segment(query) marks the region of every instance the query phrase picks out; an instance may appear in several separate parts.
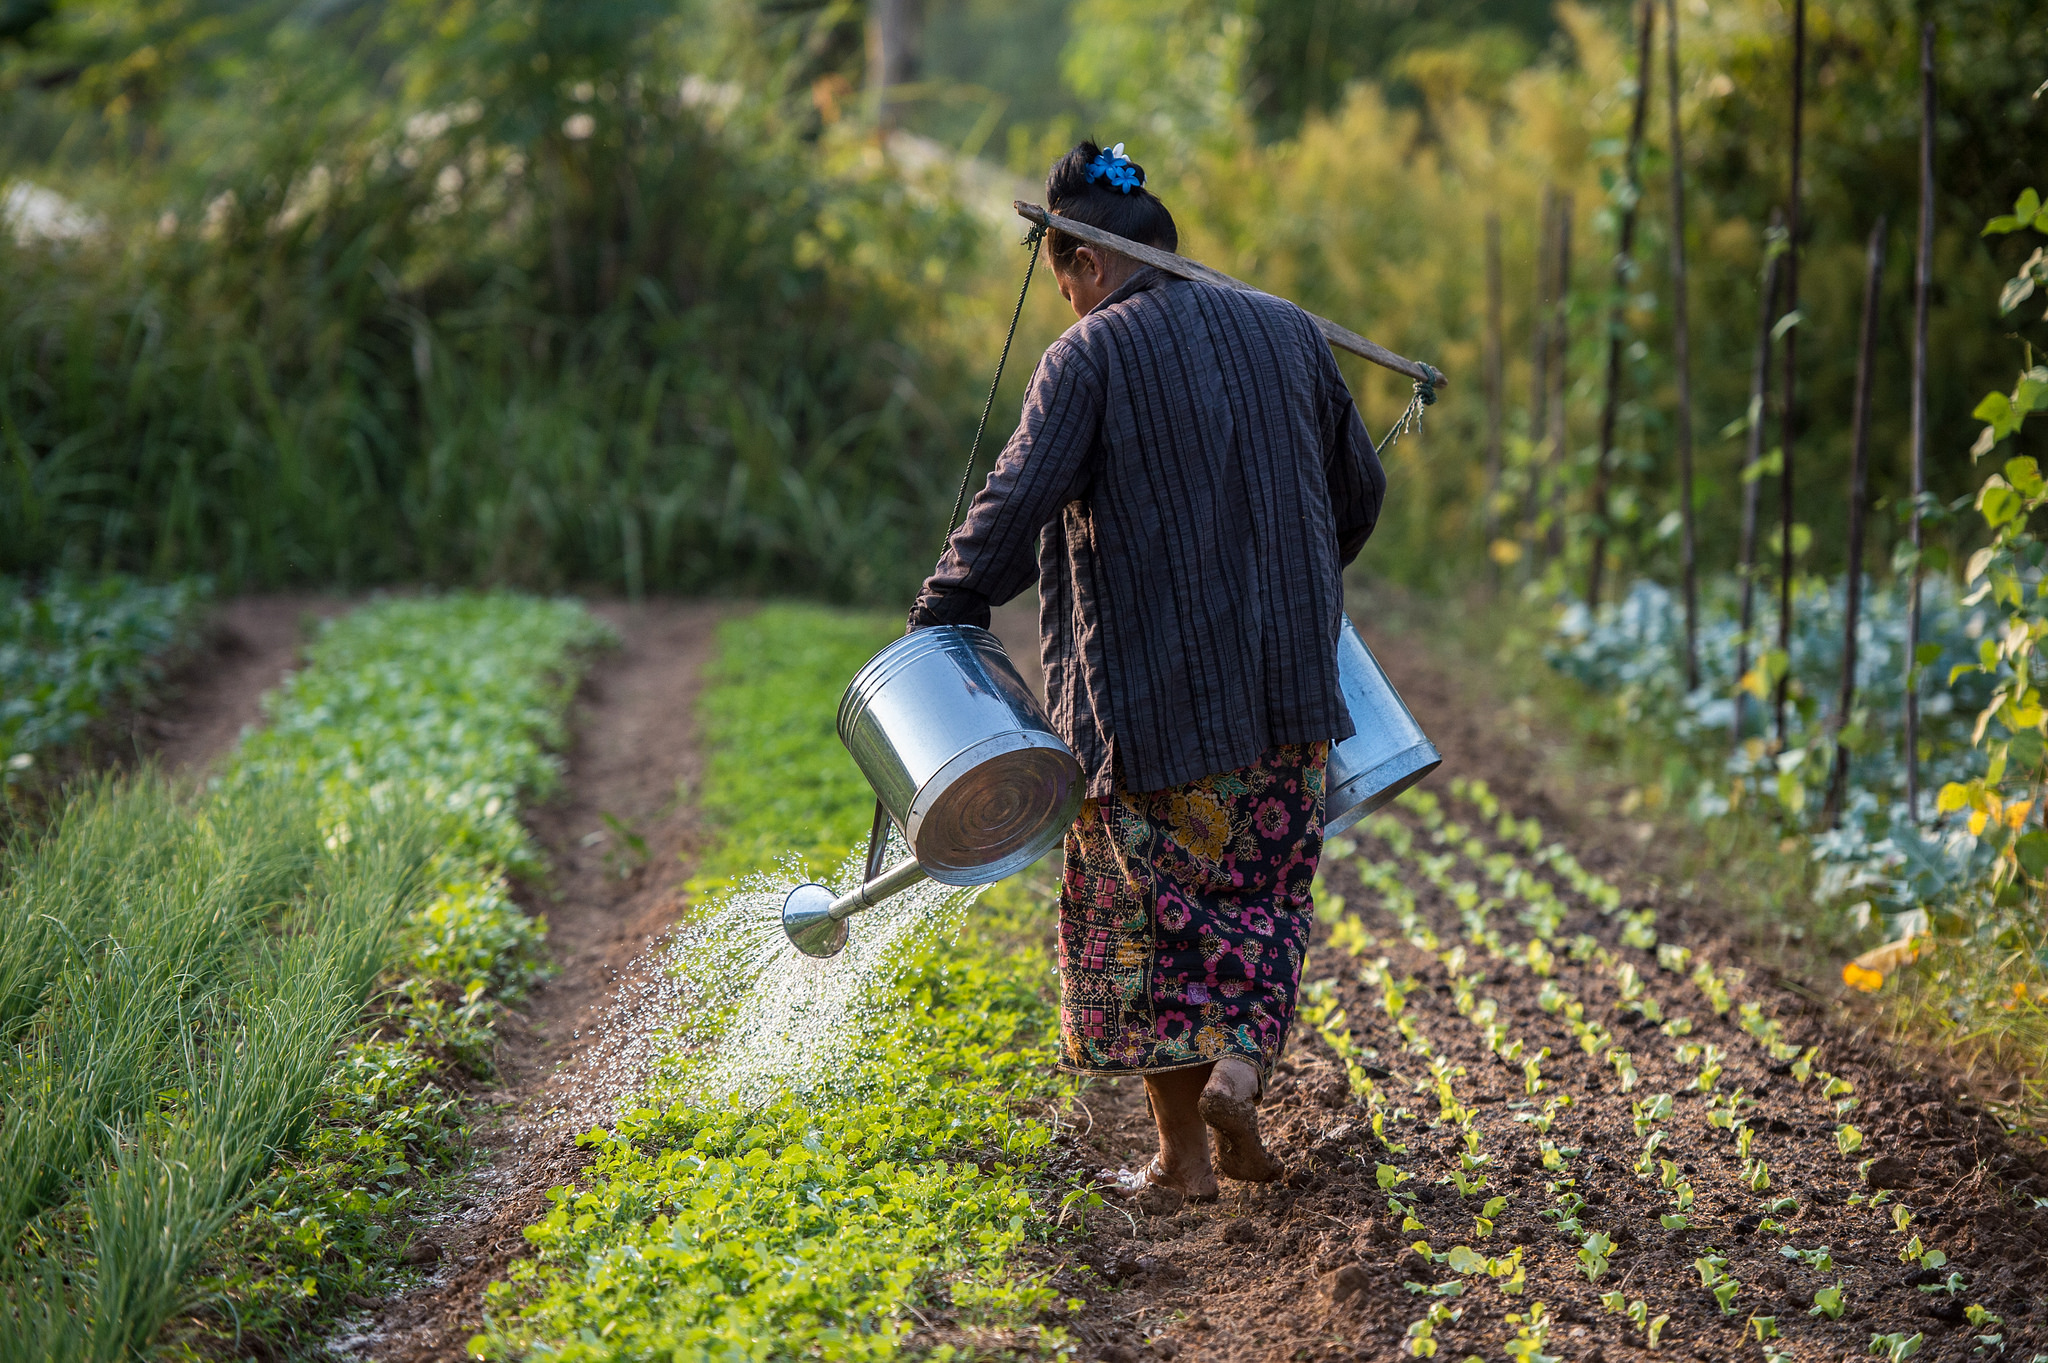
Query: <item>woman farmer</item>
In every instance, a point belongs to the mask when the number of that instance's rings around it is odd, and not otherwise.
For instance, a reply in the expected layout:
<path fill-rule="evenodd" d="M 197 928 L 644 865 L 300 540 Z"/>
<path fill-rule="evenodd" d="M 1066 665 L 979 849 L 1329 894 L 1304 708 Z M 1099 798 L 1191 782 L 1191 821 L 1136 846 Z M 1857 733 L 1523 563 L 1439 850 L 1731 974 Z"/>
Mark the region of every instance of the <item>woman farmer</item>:
<path fill-rule="evenodd" d="M 1336 672 L 1343 569 L 1361 550 L 1380 512 L 1385 476 L 1349 391 L 1310 316 L 1282 299 L 1182 279 L 1051 231 L 1049 265 L 1079 320 L 1043 354 L 1026 394 L 1021 422 L 911 611 L 910 627 L 989 623 L 991 609 L 1038 581 L 1043 661 L 1053 723 L 1081 760 L 1088 797 L 1067 837 L 1059 919 L 1061 1068 L 1098 1075 L 1144 1075 L 1160 1138 L 1159 1156 L 1136 1178 L 1204 1198 L 1217 1193 L 1216 1175 L 1269 1182 L 1282 1170 L 1260 1141 L 1255 1107 L 1287 1037 L 1312 923 L 1310 887 L 1321 853 L 1325 766 L 1330 743 L 1352 735 Z M 1083 142 L 1051 168 L 1046 191 L 1052 212 L 1164 250 L 1177 249 L 1176 224 L 1123 151 Z"/>

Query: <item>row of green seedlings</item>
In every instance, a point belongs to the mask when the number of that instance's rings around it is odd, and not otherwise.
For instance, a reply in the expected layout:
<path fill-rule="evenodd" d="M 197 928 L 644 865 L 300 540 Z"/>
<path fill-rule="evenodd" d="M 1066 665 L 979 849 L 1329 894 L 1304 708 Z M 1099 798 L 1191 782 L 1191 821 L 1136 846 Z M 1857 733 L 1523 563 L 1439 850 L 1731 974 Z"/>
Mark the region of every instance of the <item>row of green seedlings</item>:
<path fill-rule="evenodd" d="M 1487 868 L 1497 881 L 1504 880 L 1534 901 L 1522 916 L 1540 934 L 1528 944 L 1537 949 L 1511 953 L 1484 920 L 1484 910 L 1472 885 L 1447 882 L 1448 858 L 1416 858 L 1426 876 L 1457 903 L 1468 924 L 1468 932 L 1490 956 L 1511 957 L 1546 976 L 1555 968 L 1555 955 L 1542 938 L 1548 933 L 1552 941 L 1564 915 L 1553 891 L 1531 891 L 1526 887 L 1543 883 L 1532 878 L 1517 886 L 1511 869 L 1495 861 Z M 1542 1002 L 1547 1010 L 1564 1015 L 1589 1055 L 1604 1052 L 1619 1074 L 1623 1092 L 1633 1088 L 1637 1078 L 1631 1057 L 1614 1046 L 1611 1033 L 1584 1018 L 1584 1006 L 1553 980 L 1546 979 Z M 1583 933 L 1573 944 L 1572 956 L 1581 960 L 1591 956 L 1600 969 L 1620 976 L 1623 1007 L 1643 1012 L 1649 1021 L 1661 1020 L 1655 1000 L 1647 997 L 1632 965 L 1618 960 Z M 1668 1229 L 1686 1227 L 1693 1190 L 1677 1176 L 1676 1166 L 1663 1160 L 1666 1186 L 1674 1191 L 1675 1209 L 1663 1219 Z M 1755 1192 L 1769 1187 L 1768 1168 L 1747 1149 L 1755 1135 L 1744 1126 L 1739 1136 L 1743 1149 L 1745 1183 Z M 1710 1093 L 1720 1072 L 1717 1056 L 1693 1045 L 1691 1056 L 1704 1061 L 1697 1086 Z M 1663 1133 L 1653 1132 L 1637 1165 L 1639 1176 L 1656 1172 L 1650 1163 Z M 1630 1305 L 1610 1295 L 1608 1305 L 1643 1322 L 1647 1312 L 1641 1301 Z M 1710 1283 L 1726 1312 L 1735 1289 L 1724 1282 Z M 1735 1107 L 1711 1112 L 1712 1124 L 1730 1130 Z M 1425 926 L 1410 923 L 1410 934 L 1420 945 L 1429 946 L 1433 938 Z M 1530 1084 L 1542 1083 L 1537 1056 L 1523 1060 Z M 1618 903 L 1618 895 L 1605 885 L 1592 887 L 1609 908 Z M 1490 1020 L 1487 1042 L 1511 1060 L 1514 1052 L 1502 1046 Z M 1453 824 L 1436 829 L 1441 838 L 1464 838 L 1464 830 Z M 1531 843 L 1538 841 L 1537 831 L 1527 824 L 1517 831 Z M 1662 1095 L 1651 1104 L 1668 1116 L 1670 1096 Z M 1680 1019 L 1666 1033 L 1683 1034 L 1691 1029 L 1688 1021 Z M 1779 1199 L 1768 1209 L 1782 1213 L 1791 1210 L 1789 1200 Z M 1628 929 L 1639 933 L 1648 927 L 1638 918 Z M 1582 885 L 1588 876 L 1568 861 Z M 1400 843 L 1404 831 L 1397 826 L 1392 841 Z M 1644 1104 L 1636 1105 L 1640 1130 Z M 1467 853 L 1484 853 L 1465 842 Z M 1709 977 L 1710 983 L 1725 991 L 1725 986 Z"/>
<path fill-rule="evenodd" d="M 1572 956 L 1616 981 L 1622 1010 L 1637 1012 L 1675 1042 L 1673 1058 L 1681 1067 L 1698 1069 L 1692 1087 L 1707 1097 L 1706 1124 L 1736 1141 L 1742 1164 L 1741 1184 L 1751 1194 L 1767 1194 L 1771 1187 L 1768 1164 L 1753 1149 L 1756 1133 L 1745 1118 L 1754 1103 L 1741 1088 L 1724 1096 L 1717 1091 L 1725 1055 L 1713 1044 L 1678 1040 L 1692 1031 L 1690 1018 L 1666 1019 L 1634 966 L 1582 935 L 1573 942 Z M 1673 1161 L 1657 1156 L 1667 1132 L 1656 1125 L 1672 1113 L 1671 1094 L 1634 1102 L 1631 1116 L 1644 1145 L 1634 1168 L 1638 1178 L 1656 1177 L 1672 1198 L 1672 1209 L 1659 1219 L 1667 1230 L 1690 1229 L 1694 1190 Z M 1553 980 L 1546 980 L 1539 1003 L 1568 1022 L 1589 1054 L 1604 1052 L 1618 1074 L 1622 1092 L 1633 1090 L 1638 1078 L 1632 1057 L 1613 1044 L 1611 1033 L 1584 1019 L 1584 1006 Z M 1812 1056 L 1781 1040 L 1775 1019 L 1765 1018 L 1753 1003 L 1739 1011 L 1739 1024 L 1769 1050 L 1775 1061 L 1792 1060 L 1801 1083 L 1809 1078 Z M 1694 1265 L 1724 1314 L 1734 1314 L 1741 1282 L 1727 1272 L 1727 1259 L 1711 1248 Z M 1661 966 L 1681 974 L 1688 963 L 1686 949 L 1656 942 L 1648 913 L 1632 915 L 1624 930 L 1624 945 L 1658 952 Z M 1689 978 L 1717 1014 L 1725 1016 L 1733 1003 L 1727 982 L 1702 961 Z M 1766 1198 L 1759 1212 L 1762 1230 L 1790 1233 L 1780 1218 L 1797 1210 L 1794 1198 Z M 1840 1281 L 1816 1291 L 1813 1313 L 1839 1319 L 1842 1309 Z M 1837 1102 L 1838 1119 L 1856 1104 L 1847 1081 L 1824 1074 L 1822 1091 Z M 1556 902 L 1554 895 L 1536 896 L 1538 912 L 1522 915 L 1540 935 L 1554 933 L 1558 917 L 1540 910 Z M 1760 1341 L 1778 1338 L 1775 1318 L 1752 1316 L 1750 1324 Z M 1541 948 L 1524 953 L 1531 969 L 1546 975 L 1551 962 Z M 1605 1299 L 1616 1312 L 1630 1309 L 1617 1294 Z M 1606 905 L 1619 902 L 1610 893 Z"/>
<path fill-rule="evenodd" d="M 1768 1166 L 1750 1150 L 1756 1135 L 1742 1115 L 1755 1104 L 1738 1089 L 1724 1106 L 1713 1097 L 1723 1057 L 1715 1046 L 1681 1042 L 1675 1058 L 1700 1069 L 1694 1085 L 1711 1097 L 1706 1119 L 1737 1142 L 1743 1162 L 1743 1182 L 1754 1193 L 1769 1191 Z M 1532 970 L 1548 975 L 1556 959 L 1544 937 L 1553 940 L 1564 915 L 1553 891 L 1528 889 L 1541 880 L 1524 880 L 1496 853 L 1485 867 L 1492 880 L 1532 901 L 1521 916 L 1539 933 L 1520 954 Z M 1565 1016 L 1590 1054 L 1605 1048 L 1626 1093 L 1637 1081 L 1631 1057 L 1612 1045 L 1611 1035 L 1584 1020 L 1583 1007 L 1552 981 L 1546 981 L 1544 1006 Z M 1507 956 L 1506 948 L 1486 922 L 1473 886 L 1448 882 L 1449 857 L 1415 858 L 1426 876 L 1459 905 L 1470 935 L 1491 955 Z M 1636 970 L 1582 934 L 1573 944 L 1574 959 L 1593 958 L 1596 968 L 1617 978 L 1624 1009 L 1641 1012 L 1650 1022 L 1663 1022 L 1656 1000 L 1647 996 Z M 1802 1084 L 1812 1077 L 1812 1053 L 1784 1043 L 1774 1019 L 1765 1018 L 1753 1003 L 1740 1008 L 1737 1022 L 1779 1061 L 1791 1060 L 1795 1076 Z M 1663 1132 L 1650 1131 L 1636 1171 L 1644 1177 L 1657 1173 L 1674 1198 L 1674 1209 L 1663 1218 L 1668 1229 L 1687 1227 L 1693 1191 L 1670 1160 L 1652 1161 Z M 1731 1313 L 1740 1283 L 1725 1273 L 1726 1260 L 1711 1250 L 1695 1264 L 1725 1313 Z M 1731 1003 L 1728 983 L 1702 961 L 1690 978 L 1719 1015 L 1728 1013 Z M 1856 1105 L 1847 1081 L 1822 1073 L 1821 1091 L 1835 1102 L 1838 1122 Z M 1838 1318 L 1843 1308 L 1840 1282 L 1817 1291 L 1813 1313 Z M 1438 813 L 1438 841 L 1463 841 L 1462 851 L 1477 860 L 1487 855 L 1459 826 L 1443 824 Z M 1797 1206 L 1790 1198 L 1770 1199 L 1760 1219 L 1768 1230 L 1788 1230 L 1777 1218 Z M 1627 943 L 1647 950 L 1657 945 L 1643 913 L 1623 929 L 1638 939 Z M 1646 1107 L 1657 1119 L 1669 1114 L 1668 1094 L 1635 1106 L 1639 1133 L 1646 1127 Z M 1916 1240 L 1901 1252 L 1901 1260 L 1929 1265 L 1942 1262 L 1940 1251 L 1926 1251 Z M 1846 1156 L 1860 1147 L 1860 1133 L 1844 1121 L 1836 1129 L 1837 1148 Z M 1532 821 L 1517 821 L 1501 831 L 1520 835 L 1529 845 L 1540 845 L 1540 831 Z M 1665 945 L 1659 951 L 1661 965 L 1681 973 L 1686 965 L 1683 949 Z M 1408 925 L 1411 938 L 1424 949 L 1435 948 L 1434 934 L 1417 920 Z M 1785 1257 L 1812 1265 L 1828 1261 L 1823 1251 L 1803 1251 L 1787 1246 Z M 1751 1318 L 1760 1341 L 1777 1338 L 1774 1318 Z M 1609 909 L 1618 903 L 1618 895 L 1602 884 L 1589 896 Z M 1689 1019 L 1676 1019 L 1662 1027 L 1668 1036 L 1682 1036 L 1690 1031 Z M 1568 860 L 1564 865 L 1583 893 L 1588 876 Z M 1641 1316 L 1642 1304 L 1630 1308 L 1610 1293 L 1609 1306 Z M 1972 1319 L 1993 1317 L 1981 1307 L 1971 1308 Z M 1908 1336 L 1890 1342 L 1913 1348 Z M 1500 1043 L 1498 1036 L 1488 1035 L 1490 1049 Z"/>
<path fill-rule="evenodd" d="M 1411 946 L 1434 956 L 1451 977 L 1453 1001 L 1460 1016 L 1479 1033 L 1484 1046 L 1507 1063 L 1521 1063 L 1526 1097 L 1511 1106 L 1522 1107 L 1515 1120 L 1530 1124 L 1536 1132 L 1549 1195 L 1554 1203 L 1539 1214 L 1556 1222 L 1559 1231 L 1577 1241 L 1576 1258 L 1581 1272 L 1594 1284 L 1608 1273 L 1618 1248 L 1609 1234 L 1584 1224 L 1585 1202 L 1568 1163 L 1582 1152 L 1550 1140 L 1551 1125 L 1575 1100 L 1542 1072 L 1541 1061 L 1550 1057 L 1547 1047 L 1531 1051 L 1525 1039 L 1513 1035 L 1497 1000 L 1478 996 L 1477 987 L 1485 972 L 1466 974 L 1467 952 L 1463 944 L 1444 948 L 1421 914 L 1412 893 L 1388 864 L 1361 859 L 1356 868 Z M 1361 972 L 1368 983 L 1378 983 L 1410 1050 L 1429 1046 L 1400 1006 L 1418 985 L 1414 980 L 1392 981 L 1384 957 Z M 1339 920 L 1332 937 L 1333 943 L 1359 956 L 1373 949 L 1377 942 L 1355 916 Z M 1654 1345 L 1669 1316 L 1651 1317 L 1640 1301 L 1635 1308 L 1635 1320 Z M 1509 1205 L 1507 1197 L 1490 1198 L 1474 1228 L 1479 1235 L 1490 1234 L 1493 1220 Z M 1462 1194 L 1475 1195 L 1484 1185 L 1461 1170 L 1452 1176 Z M 1443 1060 L 1432 1058 L 1432 1076 L 1439 1084 L 1464 1073 L 1461 1067 L 1447 1072 Z M 1468 1151 L 1460 1157 L 1467 1170 L 1478 1167 L 1479 1143 L 1467 1134 Z M 1524 1330 L 1541 1333 L 1541 1317 L 1535 1322 L 1518 1322 L 1518 1343 Z M 1541 1110 L 1533 1110 L 1535 1097 L 1548 1093 Z"/>
<path fill-rule="evenodd" d="M 1785 1041 L 1780 1023 L 1751 1002 L 1734 1005 L 1730 984 L 1742 980 L 1739 971 L 1716 972 L 1710 962 L 1693 962 L 1688 948 L 1656 941 L 1645 910 L 1624 926 L 1624 944 L 1655 951 L 1659 967 L 1689 980 L 1716 1015 L 1733 1021 L 1803 1086 L 1816 1080 L 1815 1093 L 1833 1108 L 1835 1150 L 1845 1158 L 1861 1151 L 1863 1135 L 1847 1118 L 1859 1104 L 1849 1080 L 1813 1068 L 1816 1050 Z M 1682 1067 L 1698 1069 L 1692 1087 L 1707 1096 L 1706 1124 L 1737 1145 L 1743 1186 L 1754 1195 L 1770 1193 L 1769 1165 L 1752 1151 L 1757 1136 L 1746 1115 L 1756 1105 L 1742 1088 L 1723 1096 L 1716 1091 L 1725 1054 L 1713 1044 L 1678 1040 L 1692 1032 L 1690 1018 L 1666 1019 L 1634 966 L 1581 935 L 1572 942 L 1571 957 L 1591 962 L 1618 985 L 1622 1010 L 1637 1012 L 1677 1042 L 1672 1057 Z M 1666 1230 L 1688 1230 L 1694 1192 L 1673 1161 L 1656 1156 L 1665 1133 L 1654 1125 L 1671 1115 L 1670 1094 L 1634 1103 L 1632 1117 L 1645 1145 L 1634 1169 L 1639 1177 L 1656 1177 L 1673 1198 L 1673 1208 L 1660 1218 Z M 1632 1059 L 1583 1021 L 1583 1008 L 1552 981 L 1546 980 L 1541 1005 L 1564 1016 L 1591 1054 L 1604 1044 L 1626 1093 L 1637 1080 Z M 1536 822 L 1503 815 L 1482 782 L 1453 782 L 1453 795 L 1477 805 L 1482 816 L 1498 818 L 1502 836 L 1515 835 L 1531 846 L 1542 838 Z M 1727 1272 L 1726 1258 L 1710 1248 L 1694 1265 L 1725 1314 L 1733 1314 L 1740 1282 Z M 1502 887 L 1534 901 L 1520 916 L 1542 936 L 1558 926 L 1554 895 L 1509 882 Z M 1797 1210 L 1795 1198 L 1764 1197 L 1760 1210 L 1760 1229 L 1790 1235 L 1781 1218 Z M 1846 1307 L 1840 1280 L 1816 1289 L 1810 1314 L 1839 1320 Z M 1788 1244 L 1779 1251 L 1786 1259 L 1825 1274 L 1834 1270 L 1829 1246 L 1806 1250 Z M 1948 1263 L 1944 1252 L 1924 1246 L 1915 1235 L 1899 1252 L 1899 1261 L 1933 1270 Z M 1920 1347 L 1918 1335 L 1874 1336 L 1873 1351 L 1907 1358 Z M 1767 1343 L 1779 1337 L 1775 1318 L 1752 1316 L 1749 1323 L 1769 1358 L 1781 1355 Z M 1523 954 L 1531 970 L 1547 974 L 1550 962 L 1534 938 Z M 1619 896 L 1603 884 L 1604 894 L 1587 894 L 1582 882 L 1572 887 L 1605 908 L 1619 904 Z M 1888 1191 L 1852 1195 L 1851 1205 L 1883 1206 L 1891 1197 Z M 1966 1309 L 1972 1324 L 1999 1324 L 1996 1314 L 1974 1303 Z M 1956 1293 L 1965 1284 L 1952 1272 L 1944 1283 L 1922 1287 L 1922 1291 Z M 1910 1210 L 1893 1206 L 1893 1231 L 1902 1232 L 1911 1224 Z M 1507 880 L 1494 860 L 1484 867 L 1497 885 Z M 1470 891 L 1437 878 L 1433 882 L 1446 894 Z M 1448 838 L 1463 831 L 1452 825 L 1443 828 Z M 1610 1294 L 1610 1309 L 1626 1309 Z M 1585 873 L 1565 871 L 1577 883 Z M 1441 867 L 1424 865 L 1425 876 Z"/>
<path fill-rule="evenodd" d="M 1364 862 L 1361 871 L 1411 945 L 1434 955 L 1451 976 L 1456 1009 L 1492 1052 L 1511 1062 L 1522 1060 L 1527 1099 L 1514 1106 L 1533 1107 L 1533 1095 L 1551 1092 L 1541 1111 L 1522 1111 L 1516 1118 L 1535 1126 L 1553 1205 L 1542 1212 L 1578 1243 L 1577 1262 L 1589 1282 L 1597 1282 L 1608 1273 L 1617 1248 L 1610 1235 L 1582 1224 L 1587 1205 L 1566 1165 L 1580 1151 L 1561 1147 L 1547 1137 L 1558 1114 L 1574 1101 L 1542 1075 L 1539 1057 L 1506 1025 L 1498 1001 L 1476 994 L 1483 973 L 1465 976 L 1466 950 L 1461 944 L 1444 951 L 1402 882 L 1377 863 Z M 1485 1149 L 1474 1108 L 1459 1096 L 1455 1081 L 1466 1074 L 1440 1057 L 1405 1005 L 1420 984 L 1412 978 L 1395 980 L 1385 956 L 1362 966 L 1360 978 L 1380 991 L 1381 1006 L 1403 1039 L 1403 1048 L 1427 1061 L 1428 1080 L 1410 1079 L 1417 1092 L 1435 1092 L 1439 1121 L 1458 1124 L 1465 1147 L 1447 1180 L 1466 1199 L 1483 1194 L 1492 1157 Z M 1354 1092 L 1366 1102 L 1371 1129 L 1389 1155 L 1405 1154 L 1408 1148 L 1389 1135 L 1389 1123 L 1410 1115 L 1386 1101 L 1362 1061 L 1368 1057 L 1351 1036 L 1326 988 L 1310 998 L 1303 1015 L 1346 1065 Z M 1519 1247 L 1506 1256 L 1490 1256 L 1463 1244 L 1438 1254 L 1419 1240 L 1414 1247 L 1462 1275 L 1485 1273 L 1511 1295 L 1518 1295 L 1525 1280 Z M 1508 1317 L 1517 1334 L 1509 1347 L 1514 1356 L 1539 1356 L 1548 1321 L 1539 1304 L 1529 1312 Z M 1411 1351 L 1421 1357 L 1435 1353 L 1435 1328 L 1457 1318 L 1457 1312 L 1440 1302 L 1408 1332 Z M 1375 1172 L 1404 1231 L 1425 1229 L 1412 1208 L 1392 1191 L 1410 1176 L 1382 1161 Z M 1369 954 L 1378 943 L 1357 917 L 1346 915 L 1334 925 L 1332 943 L 1359 957 Z M 1474 1219 L 1473 1239 L 1485 1240 L 1510 1202 L 1505 1195 L 1488 1196 Z M 1634 1313 L 1653 1344 L 1669 1316 L 1650 1318 L 1640 1302 Z M 1411 1283 L 1411 1290 L 1445 1296 L 1463 1295 L 1464 1282 L 1455 1280 L 1430 1288 Z"/>

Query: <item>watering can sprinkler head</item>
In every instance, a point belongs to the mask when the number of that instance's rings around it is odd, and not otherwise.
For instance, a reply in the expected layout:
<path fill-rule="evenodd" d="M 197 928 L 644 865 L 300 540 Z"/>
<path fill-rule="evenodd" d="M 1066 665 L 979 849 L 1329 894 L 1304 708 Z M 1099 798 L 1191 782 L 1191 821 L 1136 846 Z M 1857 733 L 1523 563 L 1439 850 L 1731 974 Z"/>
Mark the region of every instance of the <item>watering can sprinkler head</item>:
<path fill-rule="evenodd" d="M 847 919 L 926 879 L 928 873 L 913 859 L 871 879 L 844 895 L 835 897 L 828 887 L 815 883 L 800 884 L 786 896 L 781 920 L 786 935 L 799 951 L 816 958 L 830 958 L 843 949 L 849 937 Z"/>

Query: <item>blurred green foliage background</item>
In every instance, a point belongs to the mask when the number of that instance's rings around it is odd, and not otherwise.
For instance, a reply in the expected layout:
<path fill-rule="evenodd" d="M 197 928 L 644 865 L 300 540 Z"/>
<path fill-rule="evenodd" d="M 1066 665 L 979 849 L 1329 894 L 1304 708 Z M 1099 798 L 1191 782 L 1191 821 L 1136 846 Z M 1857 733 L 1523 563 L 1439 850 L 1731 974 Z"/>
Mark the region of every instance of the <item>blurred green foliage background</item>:
<path fill-rule="evenodd" d="M 1453 387 L 1390 456 L 1395 492 L 1368 566 L 1417 585 L 1453 585 L 1484 563 L 1483 229 L 1489 212 L 1502 220 L 1510 483 L 1535 450 L 1526 428 L 1538 210 L 1546 186 L 1572 192 L 1576 208 L 1567 513 L 1590 471 L 1632 60 L 1626 6 L 1501 0 L 926 0 L 919 71 L 884 94 L 867 80 L 866 8 L 849 0 L 109 0 L 0 0 L 0 571 L 210 572 L 228 589 L 299 582 L 476 581 L 637 591 L 777 590 L 897 604 L 929 566 L 1024 258 L 1008 207 L 1078 135 L 1126 141 L 1182 223 L 1184 250 L 1448 371 Z M 2030 3 L 1840 0 L 1810 6 L 1799 503 L 1815 572 L 1839 566 L 1863 241 L 1879 212 L 1893 223 L 1872 444 L 1874 492 L 1894 505 L 1904 484 L 1920 17 L 1937 20 L 1942 88 L 1930 466 L 1937 493 L 1970 492 L 1976 396 L 2010 381 L 2012 330 L 2048 342 L 2034 309 L 2001 319 L 1993 303 L 2022 246 L 1976 234 L 2047 161 L 2048 24 Z M 1681 0 L 1703 569 L 1731 567 L 1764 221 L 1786 194 L 1789 2 Z M 1624 571 L 1668 575 L 1675 555 L 1666 150 L 1659 56 L 1634 283 L 1614 522 Z M 1036 352 L 1072 319 L 1041 284 L 996 412 L 1003 433 Z M 1382 432 L 1407 400 L 1407 381 L 1345 361 L 1371 426 Z"/>

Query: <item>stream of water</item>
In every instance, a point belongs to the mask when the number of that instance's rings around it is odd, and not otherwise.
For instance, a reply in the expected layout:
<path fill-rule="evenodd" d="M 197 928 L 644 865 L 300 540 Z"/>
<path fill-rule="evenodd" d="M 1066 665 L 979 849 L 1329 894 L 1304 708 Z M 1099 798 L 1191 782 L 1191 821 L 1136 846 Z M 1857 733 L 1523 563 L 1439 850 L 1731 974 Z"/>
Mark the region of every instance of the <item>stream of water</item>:
<path fill-rule="evenodd" d="M 888 989 L 918 948 L 954 936 L 967 909 L 986 887 L 955 888 L 926 880 L 849 920 L 850 939 L 839 955 L 822 959 L 807 956 L 791 945 L 780 924 L 787 892 L 809 878 L 793 858 L 774 873 L 757 875 L 701 907 L 663 939 L 636 990 L 621 999 L 604 1036 L 583 1063 L 598 1070 L 582 1101 L 570 1103 L 562 1114 L 581 1126 L 613 1120 L 621 1103 L 637 1103 L 650 1085 L 660 1097 L 764 1102 L 786 1091 L 813 1092 L 834 1086 L 842 1066 L 884 1010 L 900 1006 Z M 860 883 L 865 849 L 848 857 L 825 882 L 838 894 Z M 892 836 L 887 865 L 909 856 L 899 837 Z"/>

